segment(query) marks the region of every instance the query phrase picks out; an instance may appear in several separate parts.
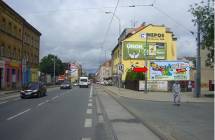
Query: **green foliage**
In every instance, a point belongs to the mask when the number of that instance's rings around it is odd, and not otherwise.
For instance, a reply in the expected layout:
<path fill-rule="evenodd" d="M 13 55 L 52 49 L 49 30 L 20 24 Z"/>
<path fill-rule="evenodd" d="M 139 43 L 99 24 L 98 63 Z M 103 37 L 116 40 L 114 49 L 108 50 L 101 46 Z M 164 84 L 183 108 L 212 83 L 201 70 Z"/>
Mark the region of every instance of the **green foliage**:
<path fill-rule="evenodd" d="M 47 55 L 49 56 L 44 56 L 41 61 L 40 64 L 40 70 L 42 73 L 51 74 L 52 77 L 54 74 L 54 57 L 55 59 L 55 74 L 58 75 L 63 74 L 65 69 L 65 65 L 62 62 L 58 57 L 51 54 Z"/>
<path fill-rule="evenodd" d="M 195 3 L 197 4 L 191 5 L 191 6 L 189 10 L 194 17 L 195 18 L 191 21 L 195 24 L 193 25 L 197 25 L 197 23 L 199 23 L 201 32 L 201 43 L 202 49 L 206 49 L 209 51 L 207 55 L 207 59 L 204 61 L 206 61 L 206 65 L 212 67 L 214 66 L 214 8 L 213 6 L 209 6 L 202 1 L 200 4 Z M 212 3 L 214 3 L 214 0 L 212 0 Z"/>
<path fill-rule="evenodd" d="M 140 73 L 134 72 L 130 69 L 129 69 L 126 74 L 126 79 L 124 80 L 130 80 L 128 81 L 133 80 L 144 80 L 145 78 L 145 77 L 144 73 Z"/>

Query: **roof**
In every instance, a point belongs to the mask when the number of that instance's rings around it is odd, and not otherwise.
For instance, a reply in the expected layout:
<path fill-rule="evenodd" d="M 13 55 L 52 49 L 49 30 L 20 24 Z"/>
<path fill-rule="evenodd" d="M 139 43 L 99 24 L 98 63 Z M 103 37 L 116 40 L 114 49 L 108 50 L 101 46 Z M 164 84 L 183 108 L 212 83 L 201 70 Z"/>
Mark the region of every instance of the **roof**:
<path fill-rule="evenodd" d="M 17 16 L 22 20 L 23 24 L 30 28 L 36 33 L 39 35 L 41 35 L 41 33 L 28 22 L 18 13 L 14 10 L 7 4 L 3 1 L 1 0 L 0 0 L 0 4 L 4 7 L 10 10 L 10 12 L 11 12 Z"/>
<path fill-rule="evenodd" d="M 112 51 L 112 55 L 113 53 L 118 47 L 120 42 L 135 34 L 139 32 L 145 28 L 150 27 L 148 26 L 152 26 L 156 27 L 154 26 L 159 27 L 165 27 L 165 25 L 161 25 L 147 24 L 149 25 L 142 24 L 142 25 L 136 28 L 135 28 L 128 33 L 125 37 L 124 39 L 123 39 L 119 42 L 117 44 Z M 166 33 L 171 33 L 172 34 L 172 38 L 174 41 L 178 39 L 174 36 L 174 35 L 172 31 L 169 30 L 171 29 L 166 27 Z M 122 31 L 125 32 L 125 31 L 126 30 Z"/>

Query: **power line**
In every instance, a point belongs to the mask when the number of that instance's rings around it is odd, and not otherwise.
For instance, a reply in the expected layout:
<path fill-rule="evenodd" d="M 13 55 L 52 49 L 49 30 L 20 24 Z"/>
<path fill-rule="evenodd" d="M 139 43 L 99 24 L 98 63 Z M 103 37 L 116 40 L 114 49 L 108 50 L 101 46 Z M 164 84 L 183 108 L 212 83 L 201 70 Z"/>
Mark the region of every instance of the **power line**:
<path fill-rule="evenodd" d="M 51 13 L 51 14 L 59 12 L 67 12 L 82 11 L 87 12 L 87 10 L 102 10 L 106 8 L 108 9 L 112 9 L 116 7 L 112 6 L 105 6 L 103 7 L 93 7 L 79 8 L 63 9 L 58 9 L 43 11 L 27 12 L 23 12 L 23 14 L 28 15 L 33 15 L 46 14 Z M 122 5 L 120 6 L 117 7 L 120 8 L 118 7 L 122 8 L 126 8 L 133 7 L 133 5 Z"/>
<path fill-rule="evenodd" d="M 170 16 L 165 12 L 159 8 L 154 6 L 153 4 L 152 7 L 158 11 L 166 16 L 174 22 L 181 27 L 182 27 L 186 30 L 184 31 L 187 31 L 193 35 L 194 35 L 194 32 L 192 31 L 188 28 L 179 22 L 175 19 Z"/>
<path fill-rule="evenodd" d="M 102 50 L 104 45 L 108 34 L 112 23 L 113 19 L 115 15 L 115 13 L 119 3 L 119 0 L 117 0 L 117 2 L 113 12 L 112 17 L 108 25 L 108 27 L 105 33 L 104 39 L 101 45 L 101 52 Z"/>

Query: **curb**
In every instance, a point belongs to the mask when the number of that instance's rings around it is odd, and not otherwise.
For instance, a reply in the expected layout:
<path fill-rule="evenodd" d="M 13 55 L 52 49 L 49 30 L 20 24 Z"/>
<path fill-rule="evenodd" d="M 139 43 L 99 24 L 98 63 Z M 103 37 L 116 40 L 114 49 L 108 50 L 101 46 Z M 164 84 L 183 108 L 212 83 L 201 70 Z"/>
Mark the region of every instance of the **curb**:
<path fill-rule="evenodd" d="M 106 119 L 107 124 L 106 125 L 108 126 L 106 126 L 110 135 L 111 135 L 111 139 L 114 140 L 118 140 L 116 133 L 114 130 L 112 125 L 109 119 L 106 111 L 105 110 L 104 105 L 103 105 L 101 100 L 94 86 L 95 91 L 94 89 L 94 91 L 97 96 L 96 96 L 98 100 L 99 105 L 104 118 L 105 121 Z"/>
<path fill-rule="evenodd" d="M 106 88 L 103 88 L 106 90 L 120 97 L 127 98 L 127 99 L 142 100 L 146 101 L 159 102 L 172 102 L 170 101 L 166 101 L 162 100 L 158 101 L 160 100 L 146 99 L 140 98 L 142 99 L 138 98 L 134 98 L 126 96 L 120 95 Z M 181 101 L 181 103 L 214 103 L 214 101 Z"/>
<path fill-rule="evenodd" d="M 144 120 L 140 118 L 132 111 L 128 108 L 125 106 L 127 105 L 125 105 L 118 100 L 116 96 L 115 98 L 116 94 L 111 91 L 109 91 L 109 92 L 105 90 L 105 92 L 109 94 L 112 98 L 124 108 L 132 115 L 138 120 L 145 126 L 150 130 L 157 136 L 162 140 L 176 140 L 173 138 L 168 137 L 162 133 L 159 129 L 154 127 L 148 123 Z M 115 95 L 115 96 L 113 95 L 114 93 Z"/>

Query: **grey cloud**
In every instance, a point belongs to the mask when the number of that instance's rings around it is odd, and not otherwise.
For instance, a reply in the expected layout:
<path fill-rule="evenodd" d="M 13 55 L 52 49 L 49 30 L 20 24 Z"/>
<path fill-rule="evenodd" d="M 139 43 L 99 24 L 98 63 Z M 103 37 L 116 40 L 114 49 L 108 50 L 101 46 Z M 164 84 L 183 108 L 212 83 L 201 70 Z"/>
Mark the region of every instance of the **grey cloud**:
<path fill-rule="evenodd" d="M 110 58 L 111 50 L 116 46 L 118 35 L 118 20 L 114 18 L 108 36 L 106 36 L 105 43 L 102 50 L 101 45 L 104 39 L 105 32 L 112 16 L 104 13 L 106 11 L 113 11 L 113 8 L 92 9 L 88 9 L 83 10 L 83 8 L 96 7 L 113 6 L 116 4 L 116 0 L 93 0 L 89 1 L 83 0 L 54 0 L 50 1 L 40 0 L 24 0 L 20 1 L 8 0 L 6 2 L 22 15 L 35 27 L 42 33 L 41 42 L 40 58 L 50 53 L 58 55 L 63 61 L 76 60 L 80 61 L 88 69 L 96 69 L 101 61 L 104 60 L 104 51 L 107 50 L 107 59 Z M 191 21 L 192 17 L 188 11 L 190 5 L 201 0 L 183 0 L 179 1 L 159 0 L 154 0 L 157 2 L 154 4 L 181 24 L 174 23 L 174 20 L 163 13 L 151 7 L 147 7 L 125 8 L 121 7 L 117 9 L 116 14 L 121 20 L 122 29 L 127 27 L 131 27 L 131 20 L 135 19 L 138 26 L 143 22 L 157 24 L 164 24 L 172 30 L 178 39 L 177 44 L 177 56 L 194 56 L 196 45 L 195 38 L 186 29 L 196 30 Z M 119 6 L 135 4 L 150 4 L 153 0 L 120 0 Z"/>

